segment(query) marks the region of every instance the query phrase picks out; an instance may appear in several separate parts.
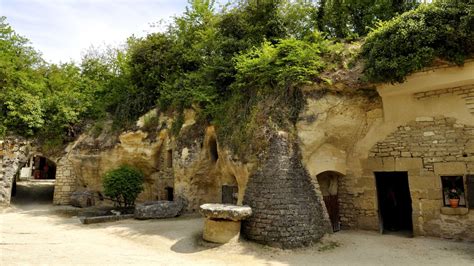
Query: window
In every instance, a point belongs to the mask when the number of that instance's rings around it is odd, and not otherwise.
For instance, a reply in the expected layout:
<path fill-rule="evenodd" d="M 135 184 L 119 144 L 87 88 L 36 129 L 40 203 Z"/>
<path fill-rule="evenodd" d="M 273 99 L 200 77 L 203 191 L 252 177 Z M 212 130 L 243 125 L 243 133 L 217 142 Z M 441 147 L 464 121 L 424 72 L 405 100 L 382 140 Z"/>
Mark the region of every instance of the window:
<path fill-rule="evenodd" d="M 459 195 L 459 206 L 467 207 L 466 206 L 466 201 L 464 188 L 463 181 L 463 176 L 459 175 L 461 176 L 441 176 L 442 186 L 443 196 L 444 202 L 444 206 L 450 206 L 448 195 L 450 192 Z"/>

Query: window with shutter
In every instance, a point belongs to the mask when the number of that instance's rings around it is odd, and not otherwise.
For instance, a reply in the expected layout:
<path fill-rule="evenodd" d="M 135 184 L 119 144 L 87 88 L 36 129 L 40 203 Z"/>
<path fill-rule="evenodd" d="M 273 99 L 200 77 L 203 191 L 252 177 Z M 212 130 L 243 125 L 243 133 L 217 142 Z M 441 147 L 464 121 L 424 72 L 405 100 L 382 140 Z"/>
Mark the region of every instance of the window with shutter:
<path fill-rule="evenodd" d="M 467 189 L 468 205 L 470 209 L 474 209 L 474 175 L 468 175 L 467 178 Z"/>

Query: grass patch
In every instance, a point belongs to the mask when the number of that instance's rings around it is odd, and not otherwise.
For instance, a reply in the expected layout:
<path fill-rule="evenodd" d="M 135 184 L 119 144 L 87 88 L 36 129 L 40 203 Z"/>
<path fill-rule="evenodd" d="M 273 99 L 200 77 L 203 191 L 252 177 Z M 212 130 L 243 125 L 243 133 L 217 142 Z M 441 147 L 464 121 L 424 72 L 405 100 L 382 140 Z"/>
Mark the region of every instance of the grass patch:
<path fill-rule="evenodd" d="M 336 249 L 336 248 L 341 246 L 341 244 L 335 241 L 327 241 L 329 242 L 321 243 L 322 244 L 318 247 L 318 251 L 320 252 L 324 252 Z"/>

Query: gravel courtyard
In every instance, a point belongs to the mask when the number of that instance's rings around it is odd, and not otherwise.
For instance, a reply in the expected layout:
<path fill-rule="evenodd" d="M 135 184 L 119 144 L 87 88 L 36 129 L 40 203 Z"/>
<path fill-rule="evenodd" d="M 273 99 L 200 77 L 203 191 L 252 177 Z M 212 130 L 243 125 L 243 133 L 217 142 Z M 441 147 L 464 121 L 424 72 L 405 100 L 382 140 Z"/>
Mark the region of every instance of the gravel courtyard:
<path fill-rule="evenodd" d="M 374 232 L 354 231 L 343 231 L 325 238 L 322 244 L 309 248 L 292 251 L 275 249 L 244 241 L 218 246 L 207 244 L 200 240 L 203 219 L 198 216 L 186 216 L 173 219 L 140 221 L 134 220 L 126 220 L 118 222 L 89 225 L 82 225 L 76 217 L 67 214 L 69 209 L 42 204 L 36 205 L 19 205 L 1 209 L 0 218 L 0 260 L 3 265 L 69 265 L 73 264 L 108 265 L 134 264 L 139 265 L 316 265 L 339 265 L 343 264 L 360 265 L 474 265 L 474 244 L 470 243 L 420 237 L 410 238 L 393 235 L 380 235 Z"/>

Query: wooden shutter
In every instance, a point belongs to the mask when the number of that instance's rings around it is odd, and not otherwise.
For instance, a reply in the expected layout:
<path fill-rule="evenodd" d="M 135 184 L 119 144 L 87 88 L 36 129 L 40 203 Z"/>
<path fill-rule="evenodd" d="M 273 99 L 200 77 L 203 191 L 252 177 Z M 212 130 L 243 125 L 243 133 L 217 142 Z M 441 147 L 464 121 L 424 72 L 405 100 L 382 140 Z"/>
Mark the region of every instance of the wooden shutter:
<path fill-rule="evenodd" d="M 474 209 L 474 175 L 468 175 L 467 178 L 467 193 L 468 205 L 470 209 Z"/>

